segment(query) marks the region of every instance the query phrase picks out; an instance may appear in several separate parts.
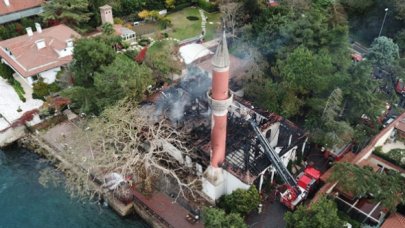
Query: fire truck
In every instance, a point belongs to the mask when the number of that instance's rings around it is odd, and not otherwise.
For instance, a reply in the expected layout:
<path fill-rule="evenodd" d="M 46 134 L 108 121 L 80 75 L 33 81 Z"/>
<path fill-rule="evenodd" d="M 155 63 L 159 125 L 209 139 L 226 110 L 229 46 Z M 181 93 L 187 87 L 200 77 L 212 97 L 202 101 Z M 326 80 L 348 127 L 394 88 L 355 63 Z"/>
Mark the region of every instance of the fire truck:
<path fill-rule="evenodd" d="M 280 202 L 284 205 L 291 210 L 294 210 L 302 201 L 306 199 L 308 195 L 314 188 L 319 181 L 320 175 L 320 171 L 312 167 L 307 166 L 304 171 L 295 178 L 292 175 L 284 165 L 276 151 L 271 147 L 268 141 L 265 137 L 261 132 L 259 127 L 254 119 L 250 118 L 249 121 L 255 132 L 265 152 L 267 157 L 276 171 L 281 177 L 284 183 L 279 189 L 280 193 Z"/>

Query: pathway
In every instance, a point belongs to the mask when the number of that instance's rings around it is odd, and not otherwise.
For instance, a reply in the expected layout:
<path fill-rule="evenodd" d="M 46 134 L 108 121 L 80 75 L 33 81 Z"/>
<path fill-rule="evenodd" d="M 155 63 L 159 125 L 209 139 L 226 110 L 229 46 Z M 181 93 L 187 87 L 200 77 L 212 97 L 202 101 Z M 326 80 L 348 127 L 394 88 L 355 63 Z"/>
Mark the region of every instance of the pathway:
<path fill-rule="evenodd" d="M 194 223 L 190 223 L 187 219 L 190 215 L 188 211 L 181 206 L 163 193 L 159 192 L 154 192 L 150 197 L 146 197 L 146 196 L 138 192 L 137 190 L 133 189 L 133 194 L 136 198 L 135 203 L 140 204 L 145 207 L 154 212 L 156 217 L 168 224 L 171 227 L 204 227 L 201 220 L 198 220 Z"/>
<path fill-rule="evenodd" d="M 0 130 L 5 129 L 3 128 L 9 127 L 9 123 L 7 121 L 11 123 L 21 117 L 24 112 L 32 110 L 37 109 L 43 105 L 43 101 L 34 99 L 27 99 L 26 102 L 22 102 L 15 91 L 13 87 L 9 85 L 7 81 L 0 76 L 0 114 L 8 121 L 1 120 L 0 125 Z"/>

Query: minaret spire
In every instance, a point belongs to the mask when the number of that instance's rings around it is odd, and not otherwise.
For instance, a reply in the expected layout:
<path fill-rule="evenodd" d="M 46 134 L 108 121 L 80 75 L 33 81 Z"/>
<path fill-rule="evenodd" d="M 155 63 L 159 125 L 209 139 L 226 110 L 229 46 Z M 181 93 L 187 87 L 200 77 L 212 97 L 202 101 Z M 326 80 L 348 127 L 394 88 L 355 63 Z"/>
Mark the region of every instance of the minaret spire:
<path fill-rule="evenodd" d="M 212 59 L 212 65 L 217 68 L 222 68 L 229 67 L 230 64 L 229 59 L 229 53 L 227 45 L 226 34 L 225 28 L 220 42 L 215 54 Z"/>

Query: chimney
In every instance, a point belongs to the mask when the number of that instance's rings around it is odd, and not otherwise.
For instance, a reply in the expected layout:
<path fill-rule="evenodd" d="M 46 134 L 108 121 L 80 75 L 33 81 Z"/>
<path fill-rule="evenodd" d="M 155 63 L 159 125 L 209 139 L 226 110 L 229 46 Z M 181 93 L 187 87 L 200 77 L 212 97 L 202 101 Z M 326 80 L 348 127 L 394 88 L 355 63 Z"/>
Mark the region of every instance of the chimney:
<path fill-rule="evenodd" d="M 39 23 L 35 23 L 36 31 L 39 33 L 43 32 L 42 31 L 41 25 Z"/>
<path fill-rule="evenodd" d="M 73 46 L 73 40 L 72 39 L 68 39 L 67 41 L 66 39 L 66 44 L 67 48 L 72 48 Z"/>
<path fill-rule="evenodd" d="M 41 40 L 38 40 L 35 42 L 38 50 L 39 50 L 46 47 L 46 44 L 44 39 L 39 39 Z"/>
<path fill-rule="evenodd" d="M 10 4 L 9 0 L 4 0 L 4 2 L 7 7 L 11 5 Z"/>
<path fill-rule="evenodd" d="M 26 30 L 27 34 L 29 37 L 33 36 L 33 32 L 31 27 L 27 27 Z"/>

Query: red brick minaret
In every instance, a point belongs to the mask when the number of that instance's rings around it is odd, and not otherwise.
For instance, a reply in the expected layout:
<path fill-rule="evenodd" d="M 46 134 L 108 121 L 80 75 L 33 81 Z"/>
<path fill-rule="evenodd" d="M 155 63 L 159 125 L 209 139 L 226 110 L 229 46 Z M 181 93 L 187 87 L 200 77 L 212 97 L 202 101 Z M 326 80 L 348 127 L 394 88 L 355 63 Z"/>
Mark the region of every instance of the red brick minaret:
<path fill-rule="evenodd" d="M 208 98 L 212 112 L 211 148 L 211 156 L 210 165 L 206 171 L 205 176 L 209 182 L 215 186 L 219 184 L 223 181 L 221 164 L 224 162 L 225 158 L 226 145 L 227 127 L 227 117 L 228 109 L 232 102 L 233 96 L 229 89 L 229 68 L 230 64 L 225 31 L 222 38 L 222 39 L 212 59 L 212 64 L 214 67 L 212 74 L 212 88 L 208 92 Z"/>

